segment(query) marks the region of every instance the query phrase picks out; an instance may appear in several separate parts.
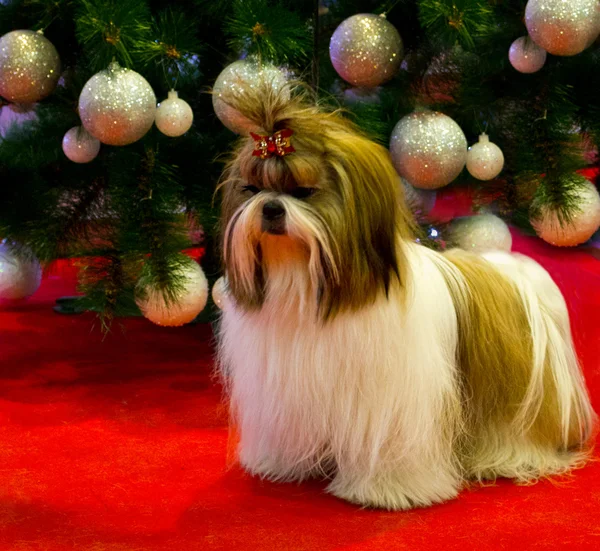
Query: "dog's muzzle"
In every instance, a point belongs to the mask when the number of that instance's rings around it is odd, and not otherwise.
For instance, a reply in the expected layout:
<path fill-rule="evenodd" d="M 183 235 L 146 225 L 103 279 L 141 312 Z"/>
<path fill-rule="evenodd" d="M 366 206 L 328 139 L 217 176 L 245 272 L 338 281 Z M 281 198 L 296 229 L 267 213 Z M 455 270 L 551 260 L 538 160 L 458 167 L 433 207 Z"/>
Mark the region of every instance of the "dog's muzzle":
<path fill-rule="evenodd" d="M 286 230 L 285 216 L 286 212 L 284 207 L 279 201 L 273 200 L 263 204 L 262 215 L 262 230 L 265 232 L 276 235 L 284 235 Z"/>

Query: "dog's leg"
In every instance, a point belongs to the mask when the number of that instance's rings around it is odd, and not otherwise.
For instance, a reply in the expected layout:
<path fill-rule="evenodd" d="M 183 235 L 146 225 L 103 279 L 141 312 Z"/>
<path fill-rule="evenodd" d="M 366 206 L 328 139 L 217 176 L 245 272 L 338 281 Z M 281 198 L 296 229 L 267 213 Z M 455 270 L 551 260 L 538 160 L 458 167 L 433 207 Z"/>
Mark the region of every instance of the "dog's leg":
<path fill-rule="evenodd" d="M 350 469 L 341 468 L 327 489 L 330 493 L 344 500 L 366 507 L 373 507 L 394 510 L 408 509 L 416 507 L 422 507 L 454 498 L 461 489 L 461 479 L 455 466 L 451 463 L 445 463 L 438 458 L 431 456 L 432 450 L 421 450 L 425 453 L 429 453 L 429 457 L 417 455 L 397 461 L 395 464 L 381 465 L 373 472 L 354 472 Z"/>
<path fill-rule="evenodd" d="M 338 497 L 364 506 L 397 509 L 425 506 L 452 498 L 460 491 L 462 478 L 454 447 L 462 426 L 461 398 L 456 360 L 457 322 L 452 300 L 436 262 L 435 253 L 418 249 L 410 261 L 413 274 L 410 302 L 403 311 L 393 299 L 381 305 L 381 319 L 369 319 L 363 334 L 374 333 L 371 347 L 362 353 L 362 365 L 349 370 L 363 373 L 356 381 L 357 393 L 353 396 L 347 392 L 332 398 L 346 401 L 345 407 L 338 406 L 338 410 L 348 412 L 349 421 L 336 423 L 336 428 L 347 425 L 346 438 L 333 443 L 338 472 L 327 490 Z M 347 361 L 357 362 L 362 352 L 358 347 Z"/>
<path fill-rule="evenodd" d="M 275 427 L 266 425 L 261 428 L 259 433 L 253 434 L 247 427 L 239 443 L 238 454 L 240 465 L 249 473 L 255 476 L 272 481 L 283 482 L 298 482 L 314 478 L 322 478 L 330 476 L 332 468 L 331 460 L 326 454 L 318 450 L 301 450 L 290 441 L 288 433 L 277 431 Z"/>

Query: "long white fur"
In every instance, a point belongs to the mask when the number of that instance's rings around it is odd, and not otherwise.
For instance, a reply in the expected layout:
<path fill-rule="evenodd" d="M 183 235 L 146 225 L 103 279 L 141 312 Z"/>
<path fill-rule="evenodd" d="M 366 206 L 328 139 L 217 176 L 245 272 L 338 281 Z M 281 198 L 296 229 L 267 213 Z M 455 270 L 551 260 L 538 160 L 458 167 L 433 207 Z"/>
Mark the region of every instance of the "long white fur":
<path fill-rule="evenodd" d="M 442 418 L 457 411 L 455 350 L 457 328 L 451 300 L 441 275 L 427 255 L 411 254 L 413 289 L 410 303 L 404 313 L 393 291 L 389 300 L 380 300 L 359 314 L 342 314 L 326 325 L 319 324 L 315 310 L 289 307 L 294 301 L 300 305 L 305 288 L 291 289 L 286 278 L 292 269 L 297 275 L 306 268 L 302 257 L 293 268 L 288 255 L 286 264 L 269 272 L 269 286 L 281 289 L 283 294 L 271 292 L 263 308 L 257 313 L 242 313 L 232 308 L 224 311 L 221 330 L 221 361 L 227 368 L 232 403 L 241 437 L 239 453 L 242 464 L 252 472 L 272 479 L 300 480 L 335 461 L 337 473 L 329 488 L 336 494 L 356 502 L 377 501 L 381 506 L 392 507 L 429 503 L 433 493 L 439 500 L 455 495 L 460 485 L 460 475 L 452 454 L 452 435 L 439 434 Z M 282 239 L 269 237 L 263 245 L 265 249 L 273 246 L 281 255 Z"/>
<path fill-rule="evenodd" d="M 258 311 L 244 312 L 232 305 L 223 312 L 219 335 L 219 364 L 230 395 L 233 418 L 240 435 L 239 458 L 249 472 L 274 480 L 301 480 L 313 476 L 333 476 L 328 488 L 335 495 L 358 504 L 397 509 L 427 505 L 456 496 L 466 476 L 483 477 L 488 470 L 520 477 L 519 464 L 547 462 L 557 470 L 546 450 L 531 449 L 524 436 L 499 435 L 472 473 L 462 471 L 453 446 L 462 428 L 457 352 L 458 334 L 456 308 L 447 285 L 448 276 L 466 297 L 468 289 L 460 273 L 439 254 L 412 243 L 405 243 L 408 268 L 408 300 L 402 300 L 400 289 L 393 284 L 388 297 L 383 294 L 372 304 L 355 313 L 346 312 L 323 324 L 317 314 L 317 282 L 322 260 L 333 263 L 332 247 L 336 247 L 324 224 L 296 200 L 284 197 L 289 236 L 279 237 L 260 233 L 260 211 L 268 193 L 241 206 L 227 229 L 225 240 L 232 243 L 225 259 L 231 269 L 251 285 L 254 277 L 256 244 L 260 242 L 266 285 L 266 300 Z M 565 436 L 573 413 L 591 421 L 592 414 L 572 346 L 566 309 L 562 296 L 546 272 L 531 260 L 492 254 L 486 257 L 516 283 L 527 310 L 536 349 L 531 381 L 518 423 L 522 434 L 541 401 L 543 360 L 549 353 L 557 386 Z M 502 446 L 511 436 L 515 444 L 511 449 Z"/>

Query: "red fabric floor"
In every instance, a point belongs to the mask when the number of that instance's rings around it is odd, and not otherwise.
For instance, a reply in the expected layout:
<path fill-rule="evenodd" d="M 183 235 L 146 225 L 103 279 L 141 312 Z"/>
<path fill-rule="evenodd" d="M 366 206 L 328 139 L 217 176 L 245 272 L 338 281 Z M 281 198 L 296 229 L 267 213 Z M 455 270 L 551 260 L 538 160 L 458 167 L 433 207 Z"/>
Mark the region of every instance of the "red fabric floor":
<path fill-rule="evenodd" d="M 142 319 L 125 320 L 126 332 L 117 327 L 104 340 L 98 328 L 92 330 L 93 316 L 61 316 L 52 312 L 53 299 L 73 291 L 73 272 L 64 266 L 44 281 L 42 288 L 30 301 L 0 308 L 0 550 L 34 550 L 121 551 L 154 550 L 413 550 L 564 549 L 575 550 L 600 549 L 600 463 L 593 463 L 575 473 L 572 479 L 521 487 L 503 481 L 494 486 L 464 491 L 457 500 L 428 509 L 394 513 L 361 510 L 322 493 L 322 484 L 273 484 L 253 479 L 227 464 L 228 422 L 218 386 L 211 377 L 211 331 L 206 325 L 164 330 Z M 600 410 L 600 263 L 595 249 L 556 250 L 535 239 L 516 236 L 515 248 L 536 258 L 551 271 L 566 294 L 572 312 L 576 341 L 596 407 Z"/>

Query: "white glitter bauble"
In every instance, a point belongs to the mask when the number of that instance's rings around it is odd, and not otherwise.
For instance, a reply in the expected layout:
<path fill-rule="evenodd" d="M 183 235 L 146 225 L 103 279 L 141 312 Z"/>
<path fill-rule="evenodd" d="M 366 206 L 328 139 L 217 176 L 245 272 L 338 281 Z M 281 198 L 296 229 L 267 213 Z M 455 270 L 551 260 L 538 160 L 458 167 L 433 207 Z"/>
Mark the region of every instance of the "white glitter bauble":
<path fill-rule="evenodd" d="M 467 141 L 459 125 L 449 117 L 439 112 L 419 111 L 404 117 L 396 125 L 391 135 L 390 148 L 393 163 L 398 173 L 415 187 L 423 189 L 435 189 L 445 186 L 457 177 L 465 165 L 467 154 Z"/>
<path fill-rule="evenodd" d="M 157 107 L 155 121 L 157 128 L 164 134 L 170 137 L 177 137 L 183 135 L 191 128 L 193 121 L 193 112 L 189 104 L 178 96 L 177 91 L 171 90 L 168 94 L 168 98 L 160 103 Z"/>
<path fill-rule="evenodd" d="M 118 63 L 114 62 L 107 69 L 96 74 L 87 81 L 79 97 L 79 115 L 86 130 L 104 144 L 121 146 L 130 144 L 142 138 L 148 131 L 154 122 L 156 110 L 156 97 L 150 85 L 145 78 L 135 71 L 120 67 Z"/>
<path fill-rule="evenodd" d="M 570 56 L 578 54 L 591 45 L 600 34 L 600 2 L 596 0 L 528 0 L 525 12 L 525 22 L 530 36 L 535 43 L 551 54 L 561 56 Z"/>
<path fill-rule="evenodd" d="M 273 65 L 261 64 L 251 60 L 238 60 L 225 68 L 216 79 L 213 89 L 213 107 L 217 116 L 226 127 L 238 134 L 246 134 L 257 129 L 255 124 L 243 115 L 231 105 L 237 99 L 243 97 L 246 90 L 255 88 L 264 82 L 270 83 L 275 91 L 281 90 L 288 81 L 283 71 Z M 289 92 L 286 93 L 289 98 Z"/>
<path fill-rule="evenodd" d="M 0 95 L 11 102 L 20 103 L 31 103 L 39 101 L 49 95 L 55 88 L 60 77 L 61 65 L 59 56 L 57 51 L 50 41 L 44 37 L 42 33 L 28 30 L 17 30 L 8 33 L 0 38 Z"/>
<path fill-rule="evenodd" d="M 345 80 L 354 86 L 367 87 L 376 87 L 391 79 L 398 72 L 403 56 L 403 45 L 402 40 L 396 28 L 383 17 L 372 14 L 357 14 L 346 19 L 337 28 L 332 35 L 329 48 L 331 61 L 337 73 Z"/>
<path fill-rule="evenodd" d="M 479 136 L 479 141 L 468 149 L 466 165 L 469 172 L 473 177 L 484 181 L 491 180 L 500 174 L 504 165 L 504 156 L 502 150 L 495 144 L 489 141 L 488 135 L 484 133 Z"/>
<path fill-rule="evenodd" d="M 27 31 L 12 31 L 0 38 L 0 96 L 15 103 L 33 103 L 44 98 L 53 92 L 60 77 L 60 59 L 55 47 L 41 32 Z"/>
<path fill-rule="evenodd" d="M 228 298 L 228 292 L 227 281 L 225 277 L 221 277 L 213 284 L 212 291 L 212 297 L 213 301 L 218 308 L 222 310 L 227 306 Z"/>
<path fill-rule="evenodd" d="M 100 141 L 93 137 L 81 126 L 77 126 L 70 129 L 65 135 L 62 142 L 62 147 L 65 154 L 70 160 L 76 163 L 88 163 L 97 157 L 100 149 Z"/>
<path fill-rule="evenodd" d="M 146 289 L 136 298 L 136 302 L 145 317 L 157 325 L 166 326 L 180 326 L 193 321 L 205 307 L 208 296 L 208 282 L 202 269 L 196 262 L 191 261 L 179 269 L 178 275 L 186 280 L 176 302 L 166 302 L 164 296 L 160 291 L 152 289 Z"/>
<path fill-rule="evenodd" d="M 574 193 L 578 200 L 579 211 L 575 212 L 570 221 L 561 225 L 557 212 L 546 206 L 539 207 L 539 217 L 531 220 L 532 225 L 540 238 L 553 245 L 560 246 L 574 246 L 586 242 L 600 227 L 600 196 L 595 186 L 582 176 L 577 174 L 570 177 L 577 180 L 581 186 Z"/>
<path fill-rule="evenodd" d="M 508 227 L 504 221 L 498 217 L 492 214 L 483 214 L 479 215 L 456 219 L 451 225 L 450 232 L 450 240 L 452 244 L 466 250 L 478 253 L 494 250 L 510 251 L 512 246 L 512 237 Z"/>
<path fill-rule="evenodd" d="M 405 201 L 410 210 L 418 217 L 427 215 L 433 208 L 435 204 L 437 194 L 435 190 L 428 190 L 416 188 L 401 179 L 403 184 L 404 196 Z"/>
<path fill-rule="evenodd" d="M 511 45 L 509 51 L 509 60 L 512 66 L 518 71 L 522 73 L 534 73 L 538 71 L 544 66 L 547 56 L 547 52 L 536 44 L 527 36 L 516 39 Z"/>
<path fill-rule="evenodd" d="M 4 240 L 0 245 L 0 300 L 4 299 L 8 299 L 12 300 L 25 298 L 35 293 L 38 289 L 41 283 L 42 275 L 42 269 L 37 259 L 17 256 Z"/>

